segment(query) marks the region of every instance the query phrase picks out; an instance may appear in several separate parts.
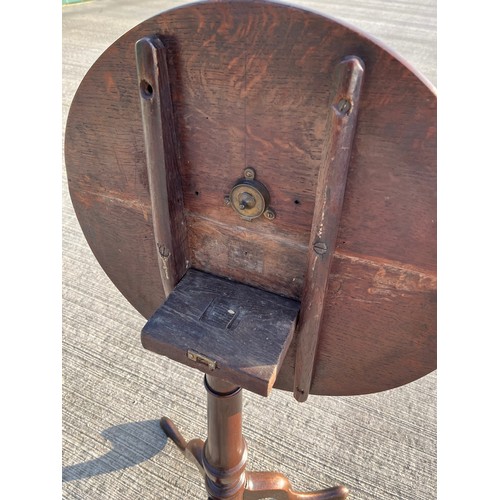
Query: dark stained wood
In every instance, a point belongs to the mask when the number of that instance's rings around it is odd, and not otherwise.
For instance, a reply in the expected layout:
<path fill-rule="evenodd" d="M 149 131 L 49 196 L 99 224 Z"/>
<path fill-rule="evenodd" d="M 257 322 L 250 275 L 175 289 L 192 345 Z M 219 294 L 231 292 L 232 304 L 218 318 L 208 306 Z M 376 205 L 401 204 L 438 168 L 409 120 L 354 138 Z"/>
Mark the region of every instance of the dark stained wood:
<path fill-rule="evenodd" d="M 297 301 L 202 272 L 191 268 L 170 294 L 166 301 L 150 318 L 143 329 L 141 339 L 145 348 L 202 371 L 229 381 L 266 397 L 271 390 L 294 333 L 296 319 L 300 305 Z"/>
<path fill-rule="evenodd" d="M 179 152 L 184 214 L 188 230 L 189 259 L 194 267 L 296 299 L 302 297 L 319 171 L 323 152 L 333 69 L 343 56 L 354 55 L 365 61 L 365 74 L 334 259 L 330 275 L 311 388 L 313 394 L 359 394 L 385 390 L 420 377 L 435 369 L 436 199 L 436 95 L 431 88 L 402 61 L 367 36 L 326 17 L 292 7 L 260 1 L 191 4 L 153 17 L 125 34 L 104 53 L 87 74 L 77 91 L 68 117 L 65 145 L 69 187 L 76 213 L 93 253 L 113 282 L 139 312 L 148 318 L 166 299 L 158 271 L 134 49 L 135 43 L 145 36 L 157 35 L 168 40 L 167 57 Z M 256 169 L 259 180 L 268 187 L 276 217 L 271 221 L 261 218 L 246 223 L 223 200 L 247 165 Z M 293 391 L 296 344 L 293 340 L 274 386 Z"/>
<path fill-rule="evenodd" d="M 414 268 L 347 255 L 337 251 L 333 261 L 328 290 L 325 302 L 331 306 L 324 310 L 323 324 L 336 334 L 325 335 L 324 328 L 318 342 L 311 394 L 359 395 L 374 392 L 378 386 L 389 389 L 409 383 L 436 368 L 436 315 L 430 313 L 436 309 L 436 277 L 420 271 Z M 285 361 L 275 386 L 293 391 L 293 365 Z M 287 358 L 295 356 L 296 343 L 292 343 Z M 329 380 L 328 386 L 324 382 L 325 378 Z"/>
<path fill-rule="evenodd" d="M 329 106 L 323 156 L 318 175 L 314 213 L 308 251 L 308 261 L 301 302 L 301 311 L 297 334 L 297 349 L 294 380 L 294 397 L 301 402 L 307 400 L 309 394 L 324 308 L 329 306 L 325 301 L 332 258 L 335 251 L 337 235 L 339 226 L 352 146 L 359 107 L 364 68 L 363 62 L 358 57 L 349 57 L 341 60 L 334 69 L 332 81 L 333 91 Z"/>
<path fill-rule="evenodd" d="M 165 44 L 157 37 L 144 37 L 136 43 L 136 52 L 138 83 L 146 151 L 148 177 L 154 237 L 160 274 L 165 294 L 169 294 L 189 267 L 186 226 L 183 214 L 184 209 L 179 162 L 178 146 L 175 132 L 176 128 L 173 111 Z"/>
<path fill-rule="evenodd" d="M 254 232 L 247 225 L 231 226 L 224 224 L 217 224 L 212 220 L 192 215 L 188 215 L 187 219 L 190 248 L 196 248 L 192 253 L 192 265 L 217 275 L 229 275 L 234 279 L 276 293 L 293 297 L 300 297 L 304 273 L 306 268 L 307 246 L 295 244 L 289 240 L 268 234 Z M 217 254 L 217 258 L 212 257 Z"/>

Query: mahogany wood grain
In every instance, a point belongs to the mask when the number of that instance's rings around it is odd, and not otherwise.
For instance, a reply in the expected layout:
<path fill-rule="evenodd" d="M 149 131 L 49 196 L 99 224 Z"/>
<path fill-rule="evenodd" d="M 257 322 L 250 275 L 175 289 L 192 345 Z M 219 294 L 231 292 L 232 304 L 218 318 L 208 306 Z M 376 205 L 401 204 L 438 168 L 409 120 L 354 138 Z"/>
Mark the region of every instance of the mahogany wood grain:
<path fill-rule="evenodd" d="M 333 69 L 345 55 L 355 55 L 365 62 L 364 81 L 334 258 L 328 281 L 326 306 L 319 336 L 311 390 L 313 394 L 359 394 L 387 390 L 425 375 L 435 368 L 436 260 L 436 92 L 403 61 L 364 34 L 331 19 L 301 9 L 263 1 L 223 1 L 187 5 L 155 16 L 128 32 L 107 49 L 88 72 L 76 94 L 68 117 L 65 145 L 69 187 L 76 212 L 86 238 L 105 272 L 134 307 L 148 319 L 165 299 L 158 269 L 134 51 L 136 41 L 153 34 L 168 39 L 167 55 L 174 117 L 179 148 L 181 180 L 190 262 L 196 268 L 297 299 L 302 296 L 319 170 L 323 153 Z M 267 186 L 276 218 L 245 222 L 223 200 L 246 166 L 255 168 L 259 180 Z M 293 341 L 274 386 L 293 391 L 296 345 Z"/>

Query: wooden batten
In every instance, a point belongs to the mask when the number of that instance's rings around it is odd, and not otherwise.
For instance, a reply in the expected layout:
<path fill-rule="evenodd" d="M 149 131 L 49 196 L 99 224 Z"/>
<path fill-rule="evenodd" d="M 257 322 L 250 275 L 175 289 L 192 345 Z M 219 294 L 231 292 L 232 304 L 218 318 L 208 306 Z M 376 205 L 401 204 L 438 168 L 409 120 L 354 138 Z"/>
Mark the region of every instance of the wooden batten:
<path fill-rule="evenodd" d="M 335 66 L 333 78 L 333 93 L 328 114 L 324 151 L 318 177 L 315 206 L 311 233 L 309 243 L 307 268 L 302 296 L 300 316 L 298 328 L 298 339 L 295 369 L 294 395 L 297 400 L 302 402 L 306 400 L 309 394 L 313 373 L 319 334 L 321 326 L 331 264 L 335 249 L 342 210 L 345 188 L 349 166 L 351 149 L 355 132 L 364 68 L 363 62 L 355 56 L 345 58 Z"/>
<path fill-rule="evenodd" d="M 153 226 L 159 269 L 165 294 L 168 295 L 182 277 L 189 266 L 188 260 L 186 226 L 183 213 L 184 208 L 179 163 L 179 151 L 176 132 L 167 59 L 167 51 L 164 43 L 159 37 L 145 37 L 136 42 L 136 57 L 145 144 Z"/>

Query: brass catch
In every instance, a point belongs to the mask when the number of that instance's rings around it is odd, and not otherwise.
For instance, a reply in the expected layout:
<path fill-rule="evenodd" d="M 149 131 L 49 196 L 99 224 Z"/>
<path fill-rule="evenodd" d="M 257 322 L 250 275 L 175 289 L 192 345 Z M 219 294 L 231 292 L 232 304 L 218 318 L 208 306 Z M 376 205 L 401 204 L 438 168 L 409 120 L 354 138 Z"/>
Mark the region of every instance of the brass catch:
<path fill-rule="evenodd" d="M 265 185 L 255 179 L 256 173 L 253 168 L 247 167 L 243 173 L 243 177 L 237 180 L 232 189 L 229 195 L 225 195 L 225 203 L 231 206 L 240 216 L 244 220 L 250 221 L 263 215 L 270 220 L 275 219 L 275 212 L 269 207 L 270 197 L 269 193 Z"/>
<path fill-rule="evenodd" d="M 187 357 L 191 360 L 199 364 L 202 364 L 206 366 L 211 370 L 215 370 L 217 365 L 216 361 L 212 360 L 206 356 L 203 355 L 192 350 L 188 350 L 187 353 Z"/>

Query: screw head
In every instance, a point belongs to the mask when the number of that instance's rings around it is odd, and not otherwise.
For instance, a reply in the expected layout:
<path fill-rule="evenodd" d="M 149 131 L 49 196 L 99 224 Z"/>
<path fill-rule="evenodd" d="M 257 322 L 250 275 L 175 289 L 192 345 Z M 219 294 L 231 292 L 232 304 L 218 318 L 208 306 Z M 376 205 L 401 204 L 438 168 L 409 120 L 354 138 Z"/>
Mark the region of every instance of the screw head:
<path fill-rule="evenodd" d="M 325 243 L 321 242 L 318 242 L 313 245 L 314 252 L 315 251 L 318 255 L 322 255 L 325 254 L 327 250 L 327 246 Z"/>
<path fill-rule="evenodd" d="M 271 209 L 267 209 L 264 213 L 264 215 L 267 219 L 272 220 L 276 217 L 276 216 L 275 212 Z"/>
<path fill-rule="evenodd" d="M 224 201 L 225 205 L 229 206 L 231 203 L 230 197 L 229 195 L 225 195 L 224 197 Z"/>
<path fill-rule="evenodd" d="M 343 115 L 345 115 L 349 113 L 351 109 L 352 105 L 351 101 L 347 99 L 343 98 L 338 102 L 337 106 L 337 110 Z"/>
<path fill-rule="evenodd" d="M 246 167 L 244 171 L 244 177 L 249 180 L 254 179 L 256 174 L 254 169 L 250 167 Z"/>

